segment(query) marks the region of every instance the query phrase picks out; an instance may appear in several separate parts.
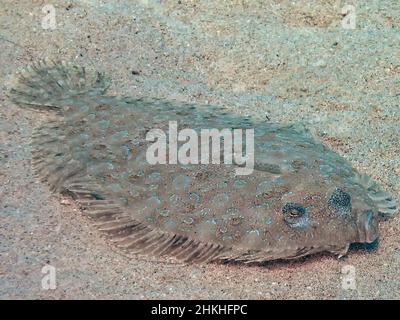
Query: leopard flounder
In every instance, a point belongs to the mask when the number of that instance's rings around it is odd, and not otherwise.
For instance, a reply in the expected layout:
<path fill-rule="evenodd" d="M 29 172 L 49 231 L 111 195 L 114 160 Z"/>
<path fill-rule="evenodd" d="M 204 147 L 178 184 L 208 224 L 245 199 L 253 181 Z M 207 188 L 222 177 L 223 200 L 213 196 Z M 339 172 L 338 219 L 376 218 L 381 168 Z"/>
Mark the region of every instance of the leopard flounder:
<path fill-rule="evenodd" d="M 168 255 L 187 262 L 231 261 L 258 262 L 279 259 L 291 259 L 326 250 L 344 256 L 352 242 L 369 243 L 378 239 L 378 218 L 396 213 L 396 201 L 368 177 L 359 173 L 338 154 L 318 142 L 302 126 L 274 124 L 240 117 L 229 113 L 221 107 L 196 105 L 148 98 L 106 96 L 105 92 L 110 82 L 102 73 L 89 71 L 75 64 L 45 60 L 23 69 L 10 92 L 11 99 L 18 104 L 46 110 L 55 114 L 55 119 L 38 127 L 32 137 L 33 165 L 39 177 L 55 191 L 70 194 L 98 229 L 105 233 L 116 246 L 131 253 L 159 256 Z M 145 133 L 154 128 L 167 130 L 168 122 L 176 119 L 180 128 L 231 128 L 254 128 L 255 141 L 254 146 L 255 165 L 252 175 L 235 175 L 235 164 L 160 164 L 150 165 L 146 160 L 146 151 L 149 146 Z"/>

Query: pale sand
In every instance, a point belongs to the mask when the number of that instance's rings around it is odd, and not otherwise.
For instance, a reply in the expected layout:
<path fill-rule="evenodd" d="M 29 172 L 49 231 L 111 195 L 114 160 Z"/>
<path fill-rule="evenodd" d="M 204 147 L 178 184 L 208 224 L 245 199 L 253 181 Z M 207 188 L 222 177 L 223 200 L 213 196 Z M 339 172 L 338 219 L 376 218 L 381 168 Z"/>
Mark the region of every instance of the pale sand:
<path fill-rule="evenodd" d="M 162 261 L 129 259 L 112 250 L 70 201 L 51 195 L 47 187 L 36 180 L 31 172 L 29 138 L 33 128 L 47 118 L 46 114 L 21 109 L 9 102 L 4 95 L 16 70 L 30 62 L 43 57 L 75 59 L 88 66 L 95 66 L 106 71 L 113 79 L 112 93 L 171 98 L 192 102 L 222 104 L 237 113 L 263 117 L 267 114 L 273 122 L 304 122 L 359 169 L 373 176 L 398 198 L 400 194 L 399 166 L 400 100 L 400 5 L 395 1 L 358 1 L 356 5 L 357 25 L 355 31 L 341 28 L 340 1 L 303 1 L 308 5 L 293 5 L 291 1 L 258 1 L 268 3 L 260 6 L 254 1 L 233 1 L 228 5 L 213 5 L 214 1 L 203 1 L 195 6 L 180 4 L 176 1 L 118 1 L 105 5 L 106 1 L 80 0 L 67 5 L 61 1 L 49 1 L 56 7 L 56 30 L 44 30 L 41 26 L 43 1 L 2 1 L 0 5 L 0 78 L 0 294 L 0 298 L 69 298 L 190 299 L 194 298 L 285 299 L 311 298 L 315 299 L 400 298 L 400 276 L 399 217 L 382 223 L 379 246 L 373 250 L 351 250 L 346 258 L 339 259 L 331 255 L 313 256 L 300 261 L 271 263 L 266 266 L 220 265 L 186 265 L 166 263 Z M 49 263 L 57 268 L 57 289 L 45 291 L 41 289 L 42 267 Z M 342 268 L 348 265 L 355 267 L 356 290 L 344 290 L 342 284 Z"/>

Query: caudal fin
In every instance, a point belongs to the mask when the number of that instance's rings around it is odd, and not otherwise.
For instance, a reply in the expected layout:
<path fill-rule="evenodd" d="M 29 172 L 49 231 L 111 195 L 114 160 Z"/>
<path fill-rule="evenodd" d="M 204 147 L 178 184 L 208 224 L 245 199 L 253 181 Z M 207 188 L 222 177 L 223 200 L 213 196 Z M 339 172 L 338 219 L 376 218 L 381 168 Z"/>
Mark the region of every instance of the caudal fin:
<path fill-rule="evenodd" d="M 108 87 L 110 83 L 109 79 L 102 73 L 97 71 L 87 73 L 85 68 L 68 62 L 56 62 L 46 59 L 28 66 L 21 71 L 12 88 L 9 93 L 11 100 L 16 103 L 34 106 L 59 108 L 70 103 L 76 96 L 83 95 L 97 95 L 103 93 Z"/>

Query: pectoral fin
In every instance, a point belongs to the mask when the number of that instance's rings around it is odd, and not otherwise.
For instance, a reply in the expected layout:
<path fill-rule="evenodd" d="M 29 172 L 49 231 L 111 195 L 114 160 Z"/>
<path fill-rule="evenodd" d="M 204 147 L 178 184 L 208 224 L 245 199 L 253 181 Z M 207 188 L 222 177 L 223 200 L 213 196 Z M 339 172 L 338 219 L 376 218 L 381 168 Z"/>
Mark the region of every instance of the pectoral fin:
<path fill-rule="evenodd" d="M 350 243 L 348 243 L 341 247 L 337 247 L 333 248 L 330 250 L 329 251 L 334 254 L 337 254 L 339 259 L 345 256 L 347 253 L 349 249 L 350 245 Z"/>

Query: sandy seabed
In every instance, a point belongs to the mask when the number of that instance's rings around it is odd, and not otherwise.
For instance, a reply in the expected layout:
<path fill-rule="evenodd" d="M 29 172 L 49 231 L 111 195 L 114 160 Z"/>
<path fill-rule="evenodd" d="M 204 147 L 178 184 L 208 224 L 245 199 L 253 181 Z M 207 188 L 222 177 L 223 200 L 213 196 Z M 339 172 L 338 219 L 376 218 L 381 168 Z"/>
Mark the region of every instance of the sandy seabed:
<path fill-rule="evenodd" d="M 115 94 L 158 97 L 190 102 L 224 105 L 234 113 L 256 117 L 267 117 L 274 122 L 287 123 L 301 121 L 360 170 L 369 174 L 398 198 L 400 194 L 400 31 L 400 2 L 387 0 L 351 1 L 211 1 L 129 0 L 112 1 L 81 0 L 73 1 L 4 1 L 0 5 L 0 231 L 0 299 L 55 299 L 112 298 L 137 299 L 400 299 L 400 225 L 398 216 L 381 223 L 379 245 L 371 250 L 353 249 L 342 259 L 329 255 L 312 256 L 299 261 L 270 263 L 265 266 L 221 265 L 185 265 L 153 259 L 130 259 L 114 251 L 90 226 L 71 201 L 51 194 L 47 187 L 36 180 L 31 171 L 31 152 L 29 141 L 33 128 L 48 118 L 47 114 L 19 108 L 8 100 L 5 94 L 16 71 L 23 66 L 44 57 L 71 60 L 106 71 L 114 81 L 110 92 Z M 42 267 L 48 264 L 56 267 L 57 285 L 55 290 L 42 290 Z M 341 9 L 346 4 L 355 5 L 356 29 L 343 28 Z M 56 29 L 43 29 L 46 13 L 45 4 L 55 9 Z M 355 273 L 355 289 L 345 289 L 343 272 L 349 265 Z"/>

